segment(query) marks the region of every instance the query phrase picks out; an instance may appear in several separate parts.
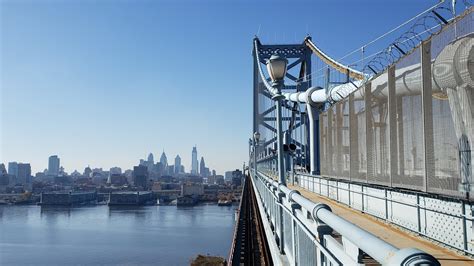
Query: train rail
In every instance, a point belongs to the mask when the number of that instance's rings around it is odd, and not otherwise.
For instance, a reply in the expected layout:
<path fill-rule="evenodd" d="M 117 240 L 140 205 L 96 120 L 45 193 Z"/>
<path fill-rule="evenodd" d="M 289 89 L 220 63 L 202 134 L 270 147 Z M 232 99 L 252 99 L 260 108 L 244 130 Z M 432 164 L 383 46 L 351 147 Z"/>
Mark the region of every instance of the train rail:
<path fill-rule="evenodd" d="M 238 218 L 235 229 L 233 243 L 228 262 L 228 265 L 272 265 L 272 261 L 260 214 L 257 206 L 256 195 L 251 184 L 250 185 L 251 179 L 246 177 L 240 205 Z"/>

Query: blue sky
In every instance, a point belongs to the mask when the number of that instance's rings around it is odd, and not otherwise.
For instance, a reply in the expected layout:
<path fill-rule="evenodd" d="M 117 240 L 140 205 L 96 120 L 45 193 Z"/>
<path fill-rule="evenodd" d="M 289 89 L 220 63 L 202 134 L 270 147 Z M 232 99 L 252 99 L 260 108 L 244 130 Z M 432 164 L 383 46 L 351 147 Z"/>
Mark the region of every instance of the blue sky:
<path fill-rule="evenodd" d="M 16 1 L 0 0 L 0 162 L 18 161 L 31 163 L 34 172 L 47 168 L 48 155 L 57 154 L 67 171 L 82 170 L 87 166 L 109 168 L 116 165 L 128 170 L 151 151 L 157 159 L 164 148 L 170 160 L 180 153 L 184 165 L 189 171 L 192 146 L 197 144 L 199 157 L 204 156 L 208 165 L 219 173 L 240 167 L 247 160 L 248 139 L 251 134 L 252 96 L 252 39 L 258 31 L 262 43 L 300 43 L 308 32 L 325 52 L 337 58 L 360 46 L 411 17 L 435 3 L 427 0 L 393 1 L 164 1 Z"/>

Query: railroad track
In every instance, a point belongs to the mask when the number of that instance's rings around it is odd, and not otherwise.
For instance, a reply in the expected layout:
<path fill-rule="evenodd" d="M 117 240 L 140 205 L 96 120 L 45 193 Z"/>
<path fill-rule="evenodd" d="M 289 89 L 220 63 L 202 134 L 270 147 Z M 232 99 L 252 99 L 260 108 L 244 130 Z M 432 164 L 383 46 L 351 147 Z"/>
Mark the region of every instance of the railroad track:
<path fill-rule="evenodd" d="M 234 236 L 233 248 L 230 255 L 229 261 L 229 265 L 272 265 L 271 256 L 267 242 L 262 221 L 259 212 L 255 193 L 249 177 L 247 177 L 245 183 L 242 195 L 237 226 Z"/>

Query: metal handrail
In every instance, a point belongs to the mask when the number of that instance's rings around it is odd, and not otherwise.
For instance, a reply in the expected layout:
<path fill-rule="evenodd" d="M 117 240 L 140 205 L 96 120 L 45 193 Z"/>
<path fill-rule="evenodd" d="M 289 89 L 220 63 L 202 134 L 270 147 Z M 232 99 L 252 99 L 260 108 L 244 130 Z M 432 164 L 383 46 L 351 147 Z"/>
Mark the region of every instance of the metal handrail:
<path fill-rule="evenodd" d="M 432 256 L 422 251 L 413 248 L 405 249 L 399 249 L 357 226 L 333 213 L 327 204 L 316 203 L 308 199 L 296 192 L 283 185 L 279 184 L 274 180 L 259 172 L 257 176 L 278 191 L 290 202 L 295 203 L 299 205 L 310 212 L 313 219 L 332 228 L 344 237 L 353 243 L 357 243 L 358 247 L 380 263 L 394 265 L 404 265 L 405 262 L 416 263 L 415 260 L 419 260 L 434 265 L 439 265 L 438 261 Z"/>
<path fill-rule="evenodd" d="M 328 183 L 329 184 L 325 184 L 326 186 L 344 191 L 349 192 L 356 194 L 362 195 L 373 198 L 383 200 L 387 200 L 393 203 L 395 203 L 403 205 L 410 207 L 418 207 L 422 210 L 424 210 L 441 214 L 449 216 L 456 218 L 465 218 L 470 221 L 474 221 L 474 217 L 472 218 L 471 218 L 466 215 L 457 215 L 444 212 L 429 208 L 423 207 L 419 204 L 411 204 L 406 202 L 390 199 L 386 197 L 381 197 L 358 191 L 353 191 L 349 189 L 344 188 L 335 186 Z M 298 173 L 298 175 L 305 176 L 313 178 L 317 177 L 318 178 L 324 179 L 324 177 L 316 175 L 312 175 L 305 173 Z M 328 179 L 326 180 L 340 182 L 351 184 L 352 183 L 347 181 L 349 180 L 342 180 L 344 179 L 339 180 L 335 179 Z M 361 183 L 363 184 L 352 184 L 355 185 L 367 185 L 369 184 L 365 184 Z M 383 188 L 376 188 L 378 189 L 383 189 L 387 190 L 390 188 Z M 417 193 L 414 194 L 417 195 Z"/>

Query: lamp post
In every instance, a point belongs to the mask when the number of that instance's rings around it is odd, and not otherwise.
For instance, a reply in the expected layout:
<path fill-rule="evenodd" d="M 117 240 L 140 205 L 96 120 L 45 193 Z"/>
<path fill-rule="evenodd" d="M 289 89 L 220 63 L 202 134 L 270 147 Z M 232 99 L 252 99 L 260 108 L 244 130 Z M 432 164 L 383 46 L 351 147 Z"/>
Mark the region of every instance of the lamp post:
<path fill-rule="evenodd" d="M 279 183 L 286 186 L 286 182 L 284 166 L 283 143 L 282 116 L 282 101 L 285 97 L 281 94 L 281 90 L 284 85 L 284 78 L 286 74 L 288 60 L 285 58 L 278 55 L 272 55 L 267 61 L 267 69 L 272 81 L 272 86 L 276 92 L 272 98 L 276 102 L 277 118 L 276 116 L 277 124 L 277 129 L 278 169 Z"/>
<path fill-rule="evenodd" d="M 256 178 L 257 174 L 257 148 L 260 138 L 260 134 L 259 132 L 255 132 L 253 136 L 254 144 L 254 175 Z"/>

